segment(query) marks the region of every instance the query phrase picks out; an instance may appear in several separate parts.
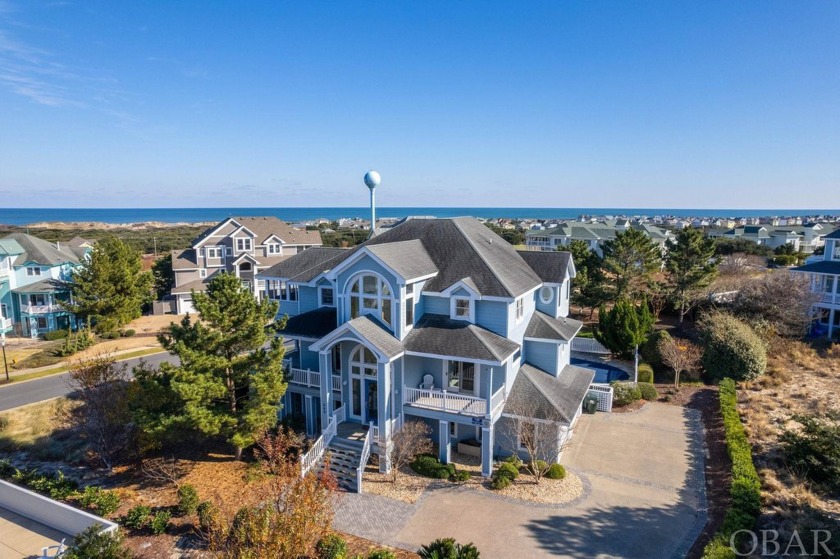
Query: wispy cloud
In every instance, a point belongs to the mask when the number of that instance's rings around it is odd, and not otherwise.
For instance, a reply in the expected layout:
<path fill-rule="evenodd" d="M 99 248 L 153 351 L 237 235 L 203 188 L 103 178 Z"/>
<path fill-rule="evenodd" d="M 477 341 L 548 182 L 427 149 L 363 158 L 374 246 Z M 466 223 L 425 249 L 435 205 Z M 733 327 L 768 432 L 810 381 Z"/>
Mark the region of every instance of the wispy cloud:
<path fill-rule="evenodd" d="M 0 86 L 41 105 L 52 107 L 94 108 L 116 117 L 121 121 L 126 121 L 127 113 L 112 106 L 126 97 L 116 79 L 103 75 L 101 71 L 88 70 L 65 62 L 59 55 L 23 40 L 9 30 L 9 25 L 21 27 L 13 17 L 19 15 L 7 0 L 0 0 Z M 9 24 L 6 29 L 1 28 L 2 24 Z"/>

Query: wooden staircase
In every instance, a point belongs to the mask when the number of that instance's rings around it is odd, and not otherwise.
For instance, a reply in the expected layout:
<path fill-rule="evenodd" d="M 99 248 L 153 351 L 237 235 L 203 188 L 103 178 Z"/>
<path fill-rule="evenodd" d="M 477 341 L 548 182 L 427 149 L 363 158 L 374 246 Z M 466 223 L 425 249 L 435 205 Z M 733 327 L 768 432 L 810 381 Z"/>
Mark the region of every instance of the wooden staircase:
<path fill-rule="evenodd" d="M 364 443 L 362 441 L 347 439 L 335 436 L 328 445 L 324 455 L 315 467 L 317 473 L 322 472 L 327 461 L 329 462 L 329 469 L 336 479 L 339 486 L 347 491 L 356 492 L 357 488 L 357 470 L 359 466 Z"/>

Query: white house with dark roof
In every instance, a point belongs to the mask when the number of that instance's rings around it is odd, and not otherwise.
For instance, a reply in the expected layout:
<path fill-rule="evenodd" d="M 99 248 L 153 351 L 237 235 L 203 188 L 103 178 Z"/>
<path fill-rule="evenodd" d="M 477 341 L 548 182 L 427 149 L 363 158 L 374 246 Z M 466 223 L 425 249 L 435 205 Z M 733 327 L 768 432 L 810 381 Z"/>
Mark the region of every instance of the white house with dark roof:
<path fill-rule="evenodd" d="M 568 318 L 570 283 L 576 272 L 569 252 L 519 252 L 475 218 L 410 218 L 353 249 L 311 248 L 257 274 L 266 284 L 266 294 L 280 302 L 280 316 L 289 315 L 281 334 L 297 346 L 288 356 L 289 383 L 282 413 L 302 419 L 309 435 L 320 438 L 304 459 L 304 471 L 316 465 L 328 444 L 333 455 L 330 464 L 344 484 L 360 489 L 359 475 L 371 451 L 378 453 L 382 471 L 390 469 L 387 449 L 391 437 L 406 420 L 421 420 L 430 425 L 444 463 L 458 443 L 467 441 L 481 452 L 483 475 L 490 475 L 494 457 L 521 451 L 518 440 L 511 440 L 511 422 L 526 420 L 551 436 L 558 449 L 569 439 L 595 372 L 570 364 L 570 345 L 582 323 Z M 533 409 L 532 417 L 520 418 L 523 409 Z"/>
<path fill-rule="evenodd" d="M 0 335 L 16 330 L 21 335 L 34 337 L 55 330 L 75 328 L 76 324 L 75 316 L 63 308 L 61 302 L 69 299 L 70 294 L 65 283 L 72 279 L 72 270 L 80 265 L 92 247 L 93 242 L 77 237 L 68 242 L 52 243 L 25 233 L 13 233 L 0 240 Z"/>
<path fill-rule="evenodd" d="M 791 269 L 794 272 L 806 274 L 810 281 L 812 291 L 820 296 L 814 305 L 815 325 L 818 330 L 826 334 L 830 338 L 837 336 L 840 331 L 840 228 L 824 237 L 825 248 L 822 260 Z"/>
<path fill-rule="evenodd" d="M 308 248 L 321 245 L 320 232 L 295 228 L 275 217 L 231 217 L 204 231 L 188 249 L 172 251 L 172 264 L 175 286 L 170 293 L 176 298 L 176 314 L 193 313 L 192 296 L 193 291 L 204 291 L 210 278 L 215 274 L 223 271 L 235 274 L 256 297 L 263 298 L 265 286 L 262 280 L 256 279 L 256 274 Z"/>
<path fill-rule="evenodd" d="M 648 224 L 632 223 L 625 219 L 589 223 L 579 222 L 565 222 L 552 229 L 544 230 L 531 230 L 526 233 L 526 247 L 533 251 L 554 251 L 561 246 L 567 246 L 574 240 L 586 242 L 590 249 L 602 256 L 602 246 L 605 241 L 614 239 L 618 232 L 623 232 L 631 228 L 644 232 L 664 253 L 667 239 L 674 240 L 674 234 L 668 230 Z"/>

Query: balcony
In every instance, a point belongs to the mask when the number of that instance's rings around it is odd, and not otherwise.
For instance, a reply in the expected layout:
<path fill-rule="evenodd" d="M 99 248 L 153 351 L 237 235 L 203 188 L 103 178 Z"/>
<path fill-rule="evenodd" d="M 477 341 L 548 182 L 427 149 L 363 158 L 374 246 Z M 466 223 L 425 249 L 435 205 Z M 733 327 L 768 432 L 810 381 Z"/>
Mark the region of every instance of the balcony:
<path fill-rule="evenodd" d="M 403 386 L 403 405 L 434 410 L 474 416 L 485 416 L 489 413 L 494 412 L 505 402 L 505 387 L 503 386 L 489 399 L 465 395 L 459 393 L 442 390 L 414 388 Z"/>
<path fill-rule="evenodd" d="M 313 388 L 320 388 L 321 382 L 321 372 L 314 371 L 286 366 L 289 373 L 288 382 L 295 385 Z M 341 379 L 340 375 L 331 375 L 332 379 L 332 390 L 336 392 L 341 392 Z"/>
<path fill-rule="evenodd" d="M 37 314 L 46 314 L 50 313 L 63 312 L 64 310 L 61 305 L 53 304 L 46 304 L 42 305 L 21 305 L 21 312 L 24 314 L 34 315 Z"/>
<path fill-rule="evenodd" d="M 822 302 L 832 304 L 840 304 L 840 294 L 823 293 Z"/>

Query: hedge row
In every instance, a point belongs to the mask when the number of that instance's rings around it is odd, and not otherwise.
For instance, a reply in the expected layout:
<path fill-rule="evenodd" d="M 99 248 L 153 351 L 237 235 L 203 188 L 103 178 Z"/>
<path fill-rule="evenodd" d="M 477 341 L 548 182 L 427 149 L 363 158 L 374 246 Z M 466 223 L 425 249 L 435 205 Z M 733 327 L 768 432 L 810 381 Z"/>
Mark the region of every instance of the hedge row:
<path fill-rule="evenodd" d="M 732 535 L 741 530 L 752 530 L 760 511 L 761 504 L 760 495 L 761 483 L 752 458 L 752 451 L 737 409 L 736 383 L 731 379 L 723 379 L 720 384 L 719 396 L 728 453 L 732 462 L 731 504 L 725 515 L 721 530 L 706 547 L 704 551 L 704 559 L 729 559 L 737 556 L 729 544 Z"/>

